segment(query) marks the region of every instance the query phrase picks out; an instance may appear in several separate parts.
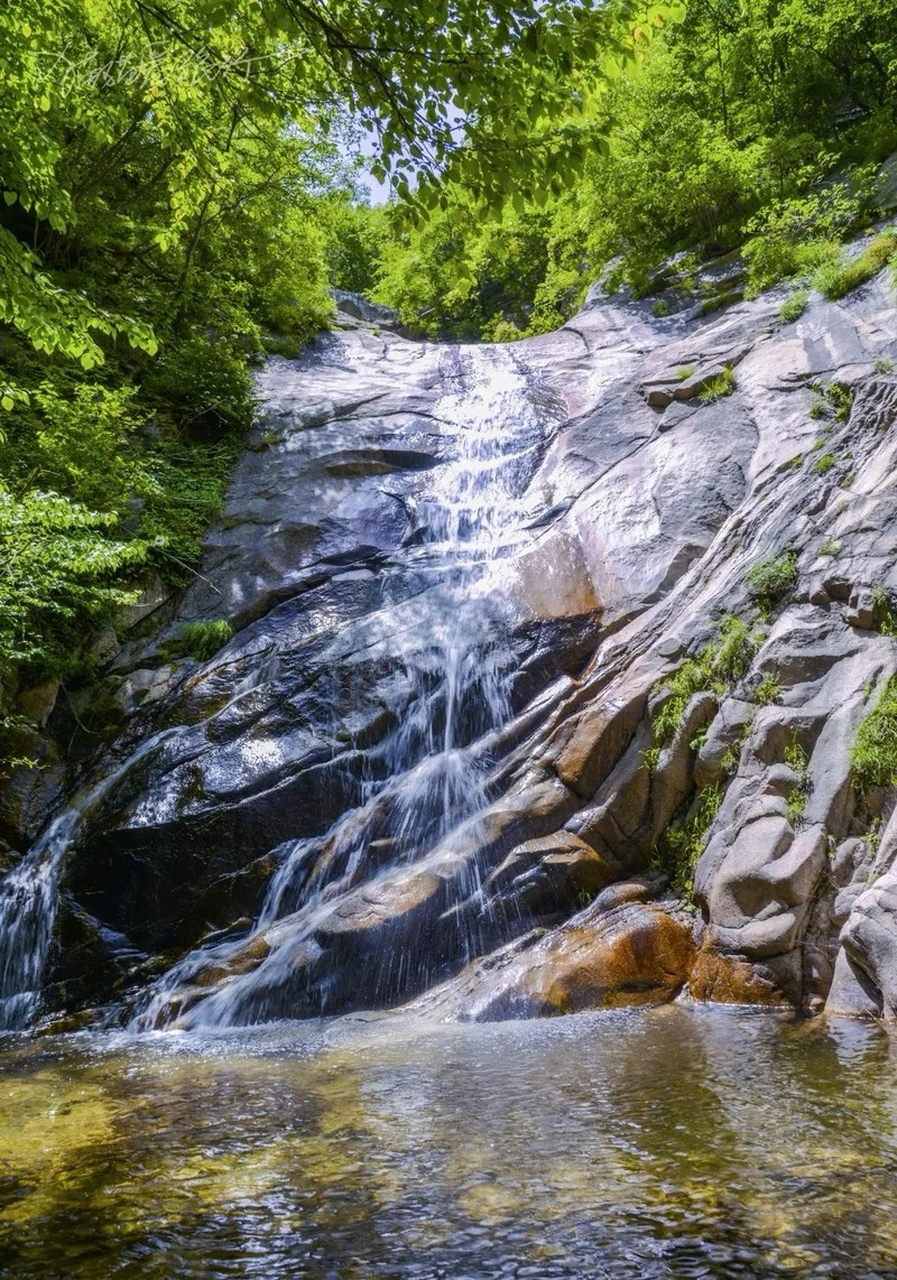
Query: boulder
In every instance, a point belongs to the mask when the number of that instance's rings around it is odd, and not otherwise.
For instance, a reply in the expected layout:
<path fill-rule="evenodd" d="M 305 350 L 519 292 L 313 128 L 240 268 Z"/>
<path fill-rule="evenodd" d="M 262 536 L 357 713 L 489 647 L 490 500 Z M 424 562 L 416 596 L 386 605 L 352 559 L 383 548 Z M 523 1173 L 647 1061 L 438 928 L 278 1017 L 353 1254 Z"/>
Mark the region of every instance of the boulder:
<path fill-rule="evenodd" d="M 793 1003 L 780 987 L 775 975 L 769 967 L 745 957 L 717 952 L 711 945 L 706 945 L 698 953 L 689 975 L 688 992 L 695 1001 L 710 1003 L 780 1006 Z"/>
<path fill-rule="evenodd" d="M 613 1008 L 662 1003 L 672 1000 L 684 986 L 695 955 L 691 921 L 668 912 L 659 904 L 630 901 L 606 909 L 597 903 L 561 928 L 530 940 L 531 944 L 487 962 L 478 962 L 447 987 L 427 998 L 422 1007 L 460 1020 L 497 1021 L 513 1018 L 551 1016 L 590 1009 Z"/>

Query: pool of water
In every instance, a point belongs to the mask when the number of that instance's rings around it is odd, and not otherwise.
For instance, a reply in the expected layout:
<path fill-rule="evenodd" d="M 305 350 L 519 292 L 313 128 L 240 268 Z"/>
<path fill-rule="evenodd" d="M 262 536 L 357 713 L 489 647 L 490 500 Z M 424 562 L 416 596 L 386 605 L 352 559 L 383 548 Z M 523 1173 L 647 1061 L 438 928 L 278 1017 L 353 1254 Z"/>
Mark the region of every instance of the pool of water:
<path fill-rule="evenodd" d="M 386 1016 L 206 1035 L 78 1036 L 7 1043 L 0 1055 L 0 1275 L 14 1277 L 264 1277 L 550 1278 L 775 1277 L 897 1278 L 897 1045 L 877 1026 L 672 1007 L 652 1011 L 586 1015 L 542 1022 L 431 1026 Z"/>

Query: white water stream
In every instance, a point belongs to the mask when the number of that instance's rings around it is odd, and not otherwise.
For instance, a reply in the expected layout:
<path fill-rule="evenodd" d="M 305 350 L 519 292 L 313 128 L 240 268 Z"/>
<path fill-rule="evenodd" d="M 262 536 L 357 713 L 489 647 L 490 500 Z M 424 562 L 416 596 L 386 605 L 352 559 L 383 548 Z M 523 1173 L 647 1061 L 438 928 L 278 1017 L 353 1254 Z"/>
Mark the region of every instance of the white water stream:
<path fill-rule="evenodd" d="M 389 866 L 415 861 L 462 824 L 470 824 L 487 800 L 487 761 L 467 746 L 508 721 L 514 672 L 512 656 L 500 633 L 509 591 L 507 555 L 527 537 L 528 513 L 522 497 L 543 443 L 551 415 L 528 394 L 528 377 L 507 347 L 448 349 L 443 364 L 445 390 L 432 409 L 453 454 L 423 478 L 416 500 L 421 538 L 384 571 L 424 585 L 400 606 L 358 618 L 363 644 L 381 652 L 413 690 L 402 717 L 371 755 L 376 760 L 363 787 L 363 805 L 343 815 L 324 837 L 297 840 L 278 850 L 282 862 L 272 881 L 256 927 L 262 930 L 289 913 L 302 913 L 296 928 L 303 937 L 313 930 L 316 907 Z M 111 775 L 101 780 L 50 823 L 24 860 L 0 884 L 0 1028 L 26 1027 L 36 1012 L 66 857 L 90 811 L 114 792 L 122 776 L 174 729 L 149 739 Z M 218 1025 L 245 1018 L 254 985 L 269 986 L 279 964 L 288 964 L 296 939 L 281 955 L 277 946 L 261 967 L 208 996 L 193 1018 Z M 166 1023 L 177 991 L 216 959 L 225 960 L 235 946 L 229 942 L 194 952 L 165 975 L 139 1018 L 142 1026 Z M 360 645 L 358 632 L 333 642 L 332 662 L 338 667 L 343 650 Z"/>
<path fill-rule="evenodd" d="M 254 971 L 234 977 L 191 1008 L 190 1025 L 222 1025 L 264 1019 L 270 1011 L 266 994 L 287 982 L 298 951 L 331 909 L 335 898 L 386 870 L 418 860 L 463 825 L 468 836 L 487 800 L 487 758 L 468 747 L 508 721 L 514 671 L 501 631 L 509 589 L 507 556 L 530 536 L 526 527 L 531 517 L 522 496 L 543 444 L 548 423 L 544 405 L 537 406 L 528 393 L 528 378 L 507 348 L 462 348 L 456 385 L 436 402 L 433 417 L 445 424 L 447 438 L 458 441 L 454 457 L 431 472 L 418 497 L 418 514 L 427 536 L 393 572 L 422 576 L 427 586 L 385 620 L 373 614 L 358 621 L 401 669 L 415 692 L 402 719 L 375 749 L 379 767 L 365 785 L 365 803 L 343 815 L 325 836 L 298 840 L 281 851 L 283 860 L 270 885 L 256 928 L 261 931 L 290 914 L 290 927 L 266 933 L 272 951 Z M 137 1021 L 141 1027 L 166 1025 L 178 1011 L 180 994 L 199 975 L 226 964 L 246 940 L 192 953 L 165 975 Z M 466 883 L 465 892 L 477 892 L 477 883 Z"/>

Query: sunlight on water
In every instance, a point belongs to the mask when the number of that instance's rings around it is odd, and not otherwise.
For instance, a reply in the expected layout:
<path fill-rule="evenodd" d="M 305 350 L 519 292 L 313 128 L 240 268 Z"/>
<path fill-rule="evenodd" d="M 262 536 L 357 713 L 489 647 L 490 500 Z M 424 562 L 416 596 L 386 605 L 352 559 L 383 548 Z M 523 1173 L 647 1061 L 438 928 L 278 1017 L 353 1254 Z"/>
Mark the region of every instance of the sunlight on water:
<path fill-rule="evenodd" d="M 672 1007 L 645 1013 L 587 1015 L 540 1023 L 420 1027 L 393 1016 L 275 1027 L 254 1033 L 49 1040 L 10 1047 L 0 1062 L 0 1258 L 9 1277 L 76 1276 L 453 1277 L 834 1277 L 857 1280 L 897 1275 L 897 1169 L 895 1045 L 877 1027 Z"/>

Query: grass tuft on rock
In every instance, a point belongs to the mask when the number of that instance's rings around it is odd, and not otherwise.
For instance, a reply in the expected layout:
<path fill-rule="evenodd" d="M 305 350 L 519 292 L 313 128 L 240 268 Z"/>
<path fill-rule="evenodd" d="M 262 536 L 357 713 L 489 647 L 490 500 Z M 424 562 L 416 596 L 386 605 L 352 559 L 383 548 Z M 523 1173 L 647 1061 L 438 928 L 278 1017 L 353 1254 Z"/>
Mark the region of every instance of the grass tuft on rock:
<path fill-rule="evenodd" d="M 735 376 L 731 368 L 727 367 L 719 374 L 708 382 L 700 392 L 699 399 L 702 404 L 710 404 L 733 393 L 736 388 Z"/>
<path fill-rule="evenodd" d="M 830 453 L 823 453 L 815 462 L 812 468 L 813 473 L 819 475 L 825 474 L 835 466 L 835 457 Z"/>
<path fill-rule="evenodd" d="M 890 231 L 874 238 L 858 257 L 846 263 L 842 259 L 822 266 L 814 279 L 815 286 L 830 300 L 838 300 L 875 276 L 897 253 L 897 235 Z"/>
<path fill-rule="evenodd" d="M 722 695 L 730 685 L 745 674 L 759 645 L 759 636 L 739 618 L 731 615 L 723 619 L 716 639 L 705 646 L 696 657 L 688 660 L 670 677 L 660 681 L 657 688 L 669 690 L 670 696 L 657 713 L 654 720 L 654 736 L 657 743 L 666 744 L 674 737 L 689 701 L 696 692 L 707 691 Z"/>
<path fill-rule="evenodd" d="M 809 293 L 808 289 L 798 289 L 791 293 L 787 299 L 781 305 L 779 315 L 782 323 L 789 323 L 798 320 L 804 313 L 808 305 Z"/>
<path fill-rule="evenodd" d="M 877 704 L 873 710 L 860 725 L 855 738 L 851 758 L 855 785 L 860 794 L 865 794 L 874 787 L 892 785 L 897 779 L 897 676 L 892 676 L 885 685 Z"/>
<path fill-rule="evenodd" d="M 750 567 L 746 575 L 745 581 L 751 595 L 761 610 L 768 611 L 775 607 L 793 587 L 798 578 L 797 557 L 795 551 L 787 550 L 780 553 L 771 552 Z"/>
<path fill-rule="evenodd" d="M 203 661 L 208 660 L 230 640 L 234 632 L 229 622 L 219 619 L 185 624 L 179 632 L 176 638 L 167 645 L 167 655 L 171 657 L 188 657 Z"/>
<path fill-rule="evenodd" d="M 786 797 L 787 817 L 792 826 L 797 827 L 803 820 L 809 788 L 809 757 L 796 738 L 793 736 L 784 753 L 785 763 L 791 767 L 797 775 L 798 781 L 790 788 Z"/>
<path fill-rule="evenodd" d="M 662 834 L 654 850 L 650 863 L 651 867 L 668 875 L 673 888 L 690 898 L 693 885 L 694 870 L 706 846 L 708 833 L 721 805 L 724 795 L 724 788 L 719 784 L 712 784 L 699 791 L 685 816 L 673 821 Z"/>

